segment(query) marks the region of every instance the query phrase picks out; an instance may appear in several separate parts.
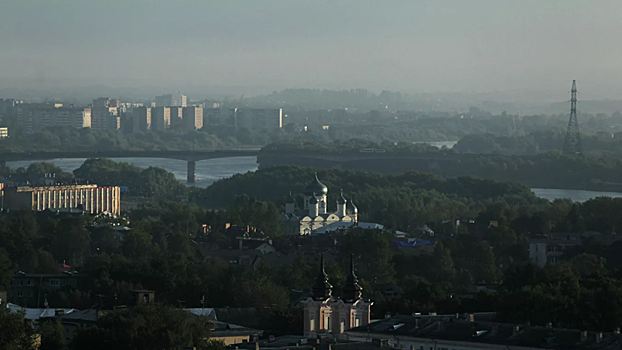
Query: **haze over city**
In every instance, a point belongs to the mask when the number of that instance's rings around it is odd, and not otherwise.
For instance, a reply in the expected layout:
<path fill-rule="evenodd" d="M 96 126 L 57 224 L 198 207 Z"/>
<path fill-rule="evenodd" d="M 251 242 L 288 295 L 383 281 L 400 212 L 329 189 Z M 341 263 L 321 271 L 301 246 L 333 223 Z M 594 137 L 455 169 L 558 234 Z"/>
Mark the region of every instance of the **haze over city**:
<path fill-rule="evenodd" d="M 617 34 L 622 32 L 622 2 L 614 0 L 593 2 L 572 0 L 556 1 L 525 0 L 520 2 L 503 0 L 389 1 L 297 1 L 275 0 L 251 2 L 197 1 L 158 2 L 154 1 L 7 1 L 0 4 L 0 44 L 0 88 L 31 88 L 101 86 L 116 88 L 160 88 L 162 93 L 173 89 L 200 94 L 258 94 L 288 88 L 368 89 L 372 91 L 489 93 L 497 91 L 517 92 L 517 99 L 566 101 L 570 80 L 580 81 L 581 99 L 618 99 L 622 92 L 621 46 L 616 44 Z"/>

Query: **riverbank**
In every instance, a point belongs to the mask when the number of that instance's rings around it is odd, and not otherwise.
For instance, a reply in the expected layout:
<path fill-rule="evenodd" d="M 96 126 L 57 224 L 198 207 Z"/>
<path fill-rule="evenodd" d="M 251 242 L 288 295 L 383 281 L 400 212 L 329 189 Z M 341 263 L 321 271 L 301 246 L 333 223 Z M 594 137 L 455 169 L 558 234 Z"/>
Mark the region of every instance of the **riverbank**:
<path fill-rule="evenodd" d="M 239 157 L 235 158 L 224 158 L 201 161 L 196 163 L 196 170 L 198 181 L 193 185 L 202 188 L 206 188 L 215 181 L 219 179 L 230 177 L 236 174 L 242 174 L 251 171 L 256 171 L 258 166 L 256 157 Z M 622 197 L 622 191 L 600 191 L 589 188 L 583 189 L 566 189 L 554 188 L 543 186 L 530 186 L 533 192 L 539 197 L 551 200 L 559 198 L 569 198 L 575 201 L 583 201 L 600 196 L 617 197 Z M 143 168 L 151 166 L 159 166 L 174 174 L 177 179 L 185 183 L 186 175 L 186 162 L 177 160 L 167 159 L 135 158 L 114 159 L 114 160 L 127 162 Z M 47 161 L 57 165 L 64 171 L 71 172 L 81 166 L 85 159 L 55 159 Z M 36 161 L 8 162 L 7 165 L 12 168 L 25 167 Z M 129 205 L 135 204 L 130 201 Z"/>

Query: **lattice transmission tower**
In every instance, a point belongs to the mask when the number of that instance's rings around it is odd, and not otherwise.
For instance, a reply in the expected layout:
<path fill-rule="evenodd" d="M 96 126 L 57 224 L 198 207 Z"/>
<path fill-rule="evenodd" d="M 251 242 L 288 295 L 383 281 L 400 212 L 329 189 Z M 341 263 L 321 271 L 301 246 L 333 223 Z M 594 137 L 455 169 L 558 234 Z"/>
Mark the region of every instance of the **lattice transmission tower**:
<path fill-rule="evenodd" d="M 571 106 L 569 119 L 565 141 L 563 151 L 565 154 L 574 155 L 582 155 L 582 145 L 579 131 L 579 127 L 577 119 L 577 111 L 576 107 L 577 103 L 577 93 L 576 82 L 577 81 L 573 80 L 571 94 L 571 101 L 570 99 Z"/>

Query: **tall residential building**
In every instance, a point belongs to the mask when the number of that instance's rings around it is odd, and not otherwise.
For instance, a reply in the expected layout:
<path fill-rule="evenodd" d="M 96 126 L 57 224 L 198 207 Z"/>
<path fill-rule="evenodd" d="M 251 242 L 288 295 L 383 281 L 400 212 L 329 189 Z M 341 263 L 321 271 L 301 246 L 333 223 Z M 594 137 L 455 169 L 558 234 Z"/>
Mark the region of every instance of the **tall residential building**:
<path fill-rule="evenodd" d="M 84 185 L 50 186 L 32 187 L 28 186 L 8 187 L 4 187 L 4 208 L 11 210 L 19 210 L 23 208 L 30 209 L 34 211 L 70 209 L 81 209 L 94 214 L 106 212 L 116 216 L 120 215 L 120 187 L 116 186 L 112 186 L 100 187 L 94 184 Z"/>
<path fill-rule="evenodd" d="M 179 94 L 165 94 L 167 95 L 156 96 L 156 107 L 173 107 L 171 106 L 186 107 L 187 105 L 187 96 Z"/>
<path fill-rule="evenodd" d="M 98 105 L 97 108 L 95 102 L 91 111 L 91 128 L 94 130 L 120 130 L 121 124 L 119 113 L 119 107 L 109 107 Z"/>
<path fill-rule="evenodd" d="M 17 106 L 17 114 L 20 125 L 27 133 L 36 133 L 47 127 L 56 127 L 91 128 L 91 108 L 67 107 L 62 107 L 62 104 L 55 104 L 54 106 L 31 104 L 21 104 Z M 60 105 L 59 108 L 55 106 Z"/>
<path fill-rule="evenodd" d="M 182 115 L 182 129 L 190 131 L 200 129 L 203 127 L 203 107 L 199 106 L 192 106 L 183 108 Z"/>
<path fill-rule="evenodd" d="M 173 106 L 171 107 L 170 108 L 170 124 L 171 128 L 180 129 L 182 128 L 183 108 L 184 107 Z"/>
<path fill-rule="evenodd" d="M 19 104 L 24 102 L 23 101 L 11 99 L 0 99 L 0 115 L 4 116 L 14 112 L 14 107 Z"/>
<path fill-rule="evenodd" d="M 204 111 L 204 125 L 226 125 L 235 126 L 236 122 L 237 108 L 230 109 L 222 108 L 206 108 Z"/>
<path fill-rule="evenodd" d="M 132 114 L 133 122 L 133 132 L 137 133 L 138 132 L 147 131 L 151 129 L 151 107 L 146 107 L 137 107 L 133 108 Z"/>
<path fill-rule="evenodd" d="M 171 123 L 171 107 L 151 107 L 151 130 L 164 130 L 169 128 Z"/>
<path fill-rule="evenodd" d="M 245 127 L 254 130 L 270 130 L 277 129 L 282 127 L 282 109 L 238 109 L 236 113 L 236 123 L 237 127 Z"/>

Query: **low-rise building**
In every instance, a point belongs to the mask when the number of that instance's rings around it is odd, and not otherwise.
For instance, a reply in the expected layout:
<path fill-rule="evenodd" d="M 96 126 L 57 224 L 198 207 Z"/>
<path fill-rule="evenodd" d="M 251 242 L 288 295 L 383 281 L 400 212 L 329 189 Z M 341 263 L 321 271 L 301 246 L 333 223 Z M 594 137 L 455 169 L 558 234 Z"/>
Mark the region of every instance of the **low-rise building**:
<path fill-rule="evenodd" d="M 116 186 L 106 186 L 100 187 L 95 184 L 90 184 L 86 185 L 76 185 L 44 186 L 34 187 L 26 186 L 4 187 L 4 210 L 18 210 L 25 208 L 35 211 L 69 209 L 76 208 L 95 214 L 106 212 L 117 217 L 120 213 L 120 187 Z"/>
<path fill-rule="evenodd" d="M 12 278 L 10 282 L 10 287 L 8 293 L 8 301 L 24 307 L 40 307 L 44 306 L 46 294 L 56 291 L 66 287 L 75 288 L 78 284 L 78 280 L 80 276 L 76 273 L 68 272 L 53 274 L 34 274 L 22 272 L 18 272 Z"/>

